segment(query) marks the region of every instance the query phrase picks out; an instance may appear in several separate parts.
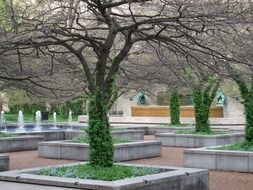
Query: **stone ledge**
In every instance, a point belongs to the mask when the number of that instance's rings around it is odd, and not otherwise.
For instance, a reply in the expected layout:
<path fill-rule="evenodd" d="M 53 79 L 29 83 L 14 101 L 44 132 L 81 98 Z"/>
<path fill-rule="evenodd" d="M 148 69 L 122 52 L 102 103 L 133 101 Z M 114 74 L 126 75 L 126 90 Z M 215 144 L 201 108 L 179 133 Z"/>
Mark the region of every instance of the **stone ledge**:
<path fill-rule="evenodd" d="M 9 169 L 9 156 L 4 154 L 0 154 L 0 171 L 8 171 Z"/>
<path fill-rule="evenodd" d="M 21 151 L 30 150 L 34 150 L 38 148 L 38 143 L 43 141 L 44 139 L 44 137 L 42 136 L 18 136 L 20 137 L 15 137 L 1 138 L 0 143 L 0 152 L 4 152 Z"/>
<path fill-rule="evenodd" d="M 43 142 L 39 143 L 39 157 L 51 158 L 60 159 L 64 159 L 79 160 L 84 161 L 88 160 L 88 151 L 89 145 L 87 144 L 74 143 L 67 141 L 54 141 L 52 142 Z M 124 143 L 116 144 L 115 147 L 114 160 L 117 161 L 122 161 L 140 159 L 144 158 L 157 157 L 161 156 L 162 152 L 161 147 L 161 142 L 155 141 L 135 141 L 137 142 Z"/>
<path fill-rule="evenodd" d="M 45 176 L 37 175 L 36 174 L 41 168 L 28 169 L 5 172 L 0 173 L 0 180 L 7 181 L 44 185 L 57 186 L 71 188 L 76 188 L 86 190 L 90 189 L 97 190 L 116 190 L 114 189 L 121 190 L 161 190 L 208 190 L 208 170 L 187 168 L 168 167 L 156 166 L 152 166 L 132 164 L 118 164 L 122 165 L 140 167 L 145 167 L 160 168 L 163 173 L 156 174 L 137 177 L 113 181 L 90 180 L 60 177 Z M 73 164 L 63 165 L 65 166 L 71 166 L 76 165 L 82 163 L 77 163 Z"/>
<path fill-rule="evenodd" d="M 236 133 L 217 135 L 209 135 L 184 134 L 164 133 L 158 133 L 160 134 L 155 134 L 155 140 L 161 141 L 163 146 L 182 147 L 198 148 L 199 147 L 214 146 L 218 145 L 233 144 L 241 141 L 245 138 L 243 133 Z"/>
<path fill-rule="evenodd" d="M 187 167 L 202 168 L 220 170 L 230 171 L 245 172 L 253 172 L 253 152 L 239 151 L 235 151 L 221 150 L 209 149 L 211 148 L 215 148 L 220 146 L 215 146 L 213 147 L 208 147 L 210 148 L 204 147 L 205 148 L 192 149 L 184 150 L 184 166 Z"/>

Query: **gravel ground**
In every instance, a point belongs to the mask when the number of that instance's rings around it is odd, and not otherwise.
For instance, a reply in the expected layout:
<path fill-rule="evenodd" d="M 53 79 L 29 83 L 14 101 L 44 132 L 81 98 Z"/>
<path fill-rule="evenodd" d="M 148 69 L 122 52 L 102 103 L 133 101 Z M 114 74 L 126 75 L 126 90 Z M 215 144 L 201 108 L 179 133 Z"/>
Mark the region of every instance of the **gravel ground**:
<path fill-rule="evenodd" d="M 210 190 L 253 190 L 253 174 L 245 173 L 232 172 L 210 171 Z M 11 163 L 10 167 L 12 170 L 16 169 L 29 168 L 41 166 L 55 165 L 60 164 L 76 162 L 77 161 L 65 160 L 60 160 L 50 159 L 38 158 L 38 151 L 26 151 L 22 152 L 18 152 L 8 153 L 10 156 L 10 163 Z M 163 147 L 162 150 L 162 157 L 146 159 L 131 161 L 128 163 L 138 163 L 154 165 L 182 166 L 183 162 L 183 148 Z M 151 136 L 146 136 L 145 139 L 147 140 L 151 140 L 154 138 Z"/>

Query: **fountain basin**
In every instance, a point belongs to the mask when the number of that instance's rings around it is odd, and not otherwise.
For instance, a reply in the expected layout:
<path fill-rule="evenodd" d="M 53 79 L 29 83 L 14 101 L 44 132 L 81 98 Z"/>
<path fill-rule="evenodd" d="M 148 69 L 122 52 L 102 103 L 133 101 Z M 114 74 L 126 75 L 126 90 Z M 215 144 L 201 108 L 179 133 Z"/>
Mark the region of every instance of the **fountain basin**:
<path fill-rule="evenodd" d="M 20 151 L 33 150 L 38 148 L 38 143 L 43 141 L 44 139 L 44 137 L 42 136 L 19 136 L 15 137 L 10 137 L 0 138 L 0 152 L 2 153 L 7 152 Z"/>

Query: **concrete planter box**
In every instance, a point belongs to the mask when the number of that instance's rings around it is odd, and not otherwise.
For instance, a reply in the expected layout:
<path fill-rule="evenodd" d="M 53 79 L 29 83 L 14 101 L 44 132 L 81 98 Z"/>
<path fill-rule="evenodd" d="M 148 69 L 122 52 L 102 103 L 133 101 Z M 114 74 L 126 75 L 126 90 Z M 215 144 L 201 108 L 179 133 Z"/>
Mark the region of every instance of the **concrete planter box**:
<path fill-rule="evenodd" d="M 220 145 L 233 144 L 242 141 L 244 138 L 244 134 L 242 133 L 220 134 L 222 135 L 202 135 L 182 134 L 162 133 L 155 135 L 155 140 L 161 141 L 163 146 L 183 147 L 197 148 L 200 147 L 213 146 Z"/>
<path fill-rule="evenodd" d="M 36 175 L 41 168 L 28 169 L 5 172 L 0 173 L 0 180 L 21 183 L 25 183 L 54 186 L 69 188 L 74 188 L 86 190 L 139 190 L 209 190 L 208 185 L 209 181 L 208 176 L 208 170 L 187 168 L 165 167 L 152 166 L 153 168 L 159 168 L 162 173 L 137 177 L 130 178 L 114 181 L 89 180 L 73 178 L 59 177 Z M 123 165 L 141 167 L 151 167 L 151 166 L 128 164 L 120 164 Z M 75 164 L 63 165 L 66 166 L 77 165 Z"/>
<path fill-rule="evenodd" d="M 128 126 L 119 127 L 115 126 L 114 128 L 125 130 L 142 130 L 144 133 L 144 135 L 155 135 L 157 133 L 175 133 L 176 131 L 185 130 L 193 130 L 193 126 L 189 125 L 190 126 L 183 127 L 163 126 L 136 126 L 134 125 L 130 127 Z"/>
<path fill-rule="evenodd" d="M 9 156 L 7 155 L 1 154 L 0 157 L 0 172 L 4 171 L 8 171 L 9 169 Z"/>
<path fill-rule="evenodd" d="M 55 141 L 53 142 L 43 142 L 39 143 L 39 157 L 51 158 L 60 159 L 64 159 L 79 160 L 84 161 L 88 160 L 88 151 L 89 145 L 85 144 L 73 143 L 69 141 Z M 138 142 L 134 142 L 117 144 L 115 145 L 114 160 L 117 161 L 122 161 L 139 159 L 152 157 L 156 157 L 161 156 L 161 142 L 155 141 L 140 141 Z"/>
<path fill-rule="evenodd" d="M 0 151 L 1 153 L 5 152 L 20 151 L 30 150 L 34 150 L 38 148 L 38 143 L 44 140 L 44 137 L 42 136 L 17 136 L 19 137 L 14 137 L 0 138 Z"/>
<path fill-rule="evenodd" d="M 111 133 L 114 138 L 128 139 L 133 140 L 144 140 L 144 131 L 142 130 L 122 130 L 118 131 L 112 131 L 112 133 Z M 75 130 L 71 131 L 65 131 L 65 140 L 73 139 L 75 137 L 81 137 L 86 135 L 87 134 L 83 131 L 79 130 Z M 58 140 L 57 138 L 56 140 Z M 60 140 L 62 140 L 61 138 Z"/>
<path fill-rule="evenodd" d="M 22 132 L 17 132 L 17 134 L 26 135 L 32 136 L 35 135 L 43 136 L 45 142 L 46 141 L 50 141 L 61 140 L 65 140 L 65 132 L 64 130 L 52 131 L 54 130 L 50 130 L 46 131 L 38 131 Z"/>
<path fill-rule="evenodd" d="M 201 168 L 230 171 L 245 172 L 253 172 L 253 152 L 239 151 L 216 150 L 214 150 L 209 148 L 213 148 L 217 147 L 216 145 L 215 147 L 211 147 L 207 148 L 207 147 L 195 149 L 189 149 L 184 151 L 184 166 L 188 167 Z"/>
<path fill-rule="evenodd" d="M 183 131 L 188 130 L 193 130 L 193 126 L 179 127 L 173 127 L 167 126 L 169 127 L 163 126 L 164 127 L 155 126 L 153 127 L 147 127 L 147 135 L 154 135 L 158 133 L 175 133 L 175 132 L 183 130 Z"/>

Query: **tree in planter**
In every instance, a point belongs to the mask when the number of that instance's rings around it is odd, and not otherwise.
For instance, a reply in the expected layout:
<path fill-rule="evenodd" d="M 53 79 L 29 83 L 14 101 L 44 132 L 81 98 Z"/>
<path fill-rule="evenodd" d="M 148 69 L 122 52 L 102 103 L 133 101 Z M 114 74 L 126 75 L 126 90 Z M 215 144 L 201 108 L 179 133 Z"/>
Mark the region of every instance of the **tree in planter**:
<path fill-rule="evenodd" d="M 207 132 L 207 133 L 211 131 L 208 121 L 209 117 L 210 107 L 215 97 L 217 91 L 219 87 L 219 83 L 220 83 L 219 79 L 211 79 L 213 80 L 209 80 L 207 85 L 204 89 L 200 87 L 195 88 L 194 91 L 193 95 L 194 99 L 195 120 L 195 131 L 198 132 Z"/>
<path fill-rule="evenodd" d="M 216 6 L 210 6 L 209 2 L 198 5 L 198 1 L 188 2 L 184 0 L 170 1 L 162 1 L 134 0 L 102 1 L 84 0 L 78 1 L 74 0 L 66 1 L 41 0 L 37 1 L 26 2 L 23 10 L 18 11 L 13 11 L 8 21 L 12 24 L 14 33 L 6 34 L 7 38 L 1 45 L 0 53 L 10 52 L 17 56 L 19 65 L 25 64 L 20 58 L 24 56 L 35 56 L 40 57 L 47 56 L 52 63 L 50 68 L 50 72 L 54 72 L 54 64 L 66 63 L 61 65 L 64 68 L 68 65 L 73 72 L 83 77 L 82 80 L 86 85 L 82 90 L 90 96 L 88 112 L 90 120 L 88 132 L 90 139 L 90 156 L 89 160 L 92 165 L 107 166 L 111 166 L 113 158 L 112 145 L 109 129 L 109 125 L 107 113 L 115 97 L 114 93 L 111 93 L 114 79 L 120 72 L 126 74 L 121 65 L 131 53 L 136 52 L 140 54 L 144 51 L 146 46 L 155 47 L 163 47 L 167 48 L 178 56 L 193 57 L 197 59 L 195 55 L 198 53 L 210 56 L 214 59 L 220 54 L 208 46 L 206 35 L 210 28 L 214 32 L 207 35 L 216 35 L 214 27 L 224 24 L 233 22 L 226 22 L 226 16 L 230 21 L 231 9 L 225 9 L 229 4 L 222 2 L 216 1 Z M 108 149 L 102 144 L 104 143 L 108 145 Z"/>
<path fill-rule="evenodd" d="M 180 104 L 179 97 L 177 89 L 173 89 L 170 99 L 170 108 L 171 124 L 174 125 L 180 125 Z"/>

